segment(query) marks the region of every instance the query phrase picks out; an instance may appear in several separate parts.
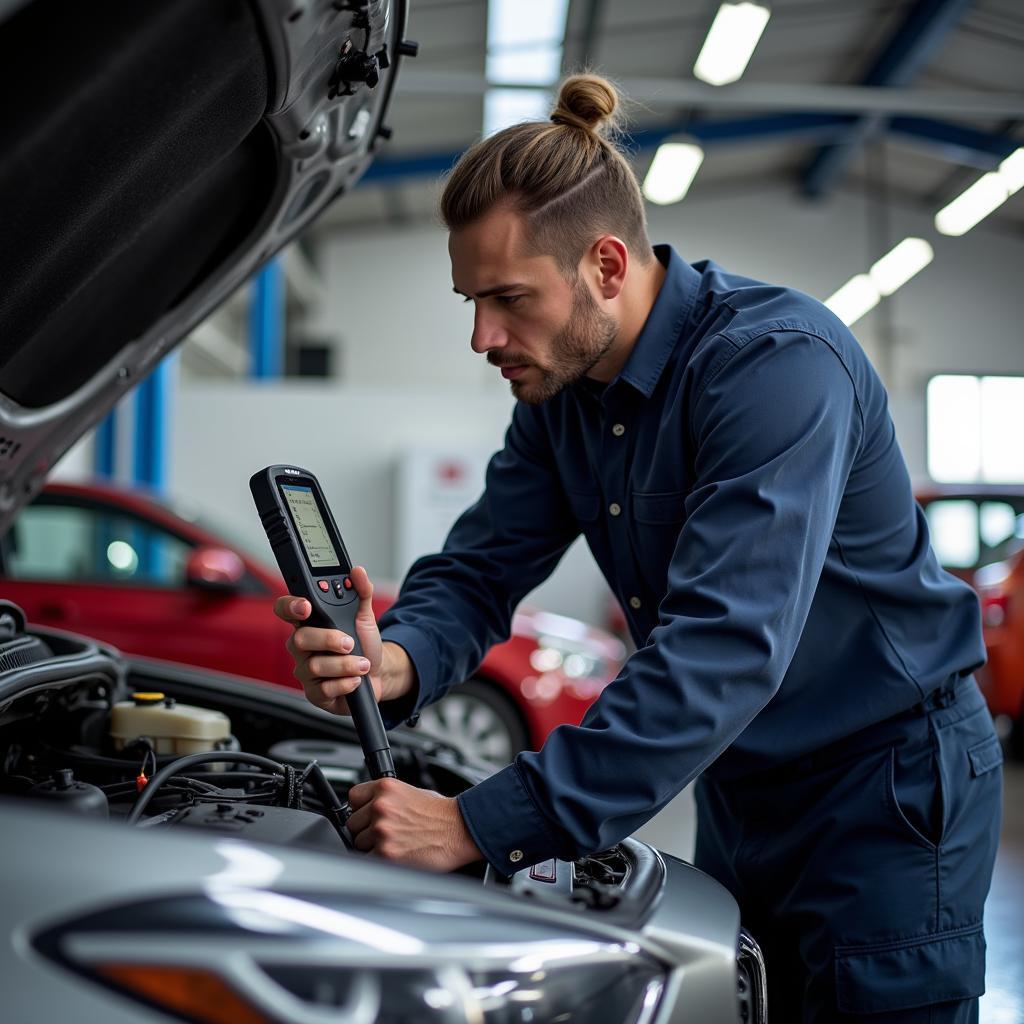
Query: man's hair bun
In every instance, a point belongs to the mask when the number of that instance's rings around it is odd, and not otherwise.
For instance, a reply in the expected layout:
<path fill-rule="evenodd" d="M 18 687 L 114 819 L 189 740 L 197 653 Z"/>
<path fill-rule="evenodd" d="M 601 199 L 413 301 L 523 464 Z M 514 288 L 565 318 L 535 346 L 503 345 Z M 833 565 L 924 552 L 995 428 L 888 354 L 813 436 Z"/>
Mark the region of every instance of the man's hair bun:
<path fill-rule="evenodd" d="M 523 218 L 532 253 L 552 255 L 566 278 L 574 280 L 582 256 L 595 239 L 610 232 L 623 240 L 634 258 L 646 265 L 655 259 L 647 231 L 642 194 L 633 169 L 619 149 L 617 136 L 624 103 L 615 85 L 599 75 L 583 73 L 570 76 L 559 86 L 558 101 L 549 121 L 531 120 L 513 124 L 481 139 L 460 157 L 445 185 L 440 204 L 441 217 L 449 231 L 456 232 L 475 222 L 501 203 Z"/>
<path fill-rule="evenodd" d="M 551 121 L 602 135 L 608 134 L 616 128 L 620 106 L 618 91 L 614 85 L 603 77 L 591 74 L 576 74 L 565 79 L 561 87 L 555 108 L 550 116 Z"/>

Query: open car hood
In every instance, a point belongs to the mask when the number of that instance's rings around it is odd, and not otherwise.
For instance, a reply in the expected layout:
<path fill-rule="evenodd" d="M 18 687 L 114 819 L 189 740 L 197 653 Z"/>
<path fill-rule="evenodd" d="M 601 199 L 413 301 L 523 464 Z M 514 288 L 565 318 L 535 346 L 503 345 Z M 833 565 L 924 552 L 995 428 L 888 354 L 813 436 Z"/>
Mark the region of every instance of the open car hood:
<path fill-rule="evenodd" d="M 5 97 L 0 154 L 0 499 L 0 533 L 40 487 L 55 461 L 224 299 L 363 174 L 387 129 L 382 122 L 403 50 L 406 0 L 106 0 L 101 4 L 0 0 L 0 91 Z"/>

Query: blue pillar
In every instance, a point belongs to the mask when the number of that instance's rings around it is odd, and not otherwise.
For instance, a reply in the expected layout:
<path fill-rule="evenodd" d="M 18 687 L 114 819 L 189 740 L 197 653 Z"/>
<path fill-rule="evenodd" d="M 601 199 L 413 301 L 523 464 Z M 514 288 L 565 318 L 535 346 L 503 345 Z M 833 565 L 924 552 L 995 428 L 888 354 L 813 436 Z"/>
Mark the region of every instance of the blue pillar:
<path fill-rule="evenodd" d="M 250 318 L 251 374 L 254 378 L 275 378 L 281 376 L 285 328 L 285 305 L 283 272 L 279 259 L 275 258 L 266 264 L 254 277 Z"/>
<path fill-rule="evenodd" d="M 117 415 L 116 406 L 108 414 L 97 427 L 94 438 L 94 471 L 96 476 L 106 479 L 113 479 L 116 473 Z"/>
<path fill-rule="evenodd" d="M 164 490 L 166 483 L 167 441 L 167 422 L 170 400 L 172 364 L 166 357 L 138 387 L 135 394 L 135 422 L 133 464 L 133 479 L 135 483 L 156 491 Z"/>
<path fill-rule="evenodd" d="M 133 478 L 135 485 L 158 493 L 165 489 L 167 474 L 168 415 L 171 399 L 172 357 L 165 357 L 139 386 L 135 394 L 135 424 L 133 462 Z M 130 542 L 138 554 L 139 562 L 137 572 L 139 581 L 159 581 L 164 579 L 166 551 L 155 531 L 140 524 L 133 530 Z"/>

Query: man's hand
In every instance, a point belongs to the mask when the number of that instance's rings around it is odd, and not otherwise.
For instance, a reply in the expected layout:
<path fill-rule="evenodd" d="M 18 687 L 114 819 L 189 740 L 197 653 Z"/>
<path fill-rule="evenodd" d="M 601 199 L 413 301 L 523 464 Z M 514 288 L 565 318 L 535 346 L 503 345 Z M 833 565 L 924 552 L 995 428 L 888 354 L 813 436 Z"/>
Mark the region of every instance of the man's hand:
<path fill-rule="evenodd" d="M 398 863 L 440 872 L 450 871 L 481 858 L 481 854 L 466 827 L 456 800 L 433 792 L 416 788 L 395 779 L 386 778 L 356 785 L 349 792 L 349 802 L 353 812 L 346 823 L 354 838 L 356 848 Z"/>
<path fill-rule="evenodd" d="M 364 568 L 355 566 L 350 575 L 360 602 L 355 618 L 356 631 L 364 656 L 352 656 L 353 638 L 340 630 L 300 625 L 312 613 L 309 600 L 288 595 L 275 600 L 274 614 L 296 628 L 285 645 L 295 661 L 294 676 L 301 684 L 308 700 L 316 706 L 337 714 L 350 714 L 345 696 L 359 685 L 361 676 L 369 674 L 375 698 L 378 702 L 403 696 L 412 687 L 414 672 L 408 656 L 399 645 L 382 643 L 372 608 L 373 586 Z"/>

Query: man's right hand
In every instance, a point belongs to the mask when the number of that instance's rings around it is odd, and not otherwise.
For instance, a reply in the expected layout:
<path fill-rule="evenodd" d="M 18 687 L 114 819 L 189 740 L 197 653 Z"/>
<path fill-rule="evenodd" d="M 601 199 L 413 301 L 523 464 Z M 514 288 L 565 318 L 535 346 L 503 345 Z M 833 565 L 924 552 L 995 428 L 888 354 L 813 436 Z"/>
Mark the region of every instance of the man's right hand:
<path fill-rule="evenodd" d="M 274 605 L 274 614 L 295 628 L 286 645 L 295 662 L 294 676 L 301 684 L 308 700 L 316 706 L 337 714 L 350 714 L 346 698 L 360 683 L 362 676 L 369 674 L 376 701 L 389 700 L 405 695 L 412 686 L 413 668 L 407 654 L 399 645 L 382 642 L 372 609 L 373 587 L 364 568 L 356 567 L 349 573 L 360 601 L 355 618 L 356 631 L 364 656 L 352 655 L 353 638 L 340 630 L 301 625 L 312 614 L 308 599 L 288 595 L 278 598 Z"/>

